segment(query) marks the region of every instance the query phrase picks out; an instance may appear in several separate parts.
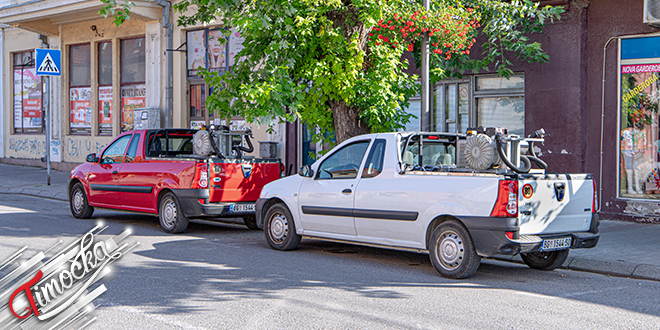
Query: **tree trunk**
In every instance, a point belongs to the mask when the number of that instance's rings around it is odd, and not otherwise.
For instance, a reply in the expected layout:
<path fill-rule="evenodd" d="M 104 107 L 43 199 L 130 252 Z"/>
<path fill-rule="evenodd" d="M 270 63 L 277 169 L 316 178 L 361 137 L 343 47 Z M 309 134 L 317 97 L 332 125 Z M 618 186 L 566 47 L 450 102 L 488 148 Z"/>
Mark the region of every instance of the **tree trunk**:
<path fill-rule="evenodd" d="M 329 101 L 330 109 L 331 107 L 333 117 L 336 142 L 338 144 L 354 136 L 370 133 L 370 128 L 359 120 L 359 110 L 354 107 L 350 107 L 342 100 L 339 101 Z"/>

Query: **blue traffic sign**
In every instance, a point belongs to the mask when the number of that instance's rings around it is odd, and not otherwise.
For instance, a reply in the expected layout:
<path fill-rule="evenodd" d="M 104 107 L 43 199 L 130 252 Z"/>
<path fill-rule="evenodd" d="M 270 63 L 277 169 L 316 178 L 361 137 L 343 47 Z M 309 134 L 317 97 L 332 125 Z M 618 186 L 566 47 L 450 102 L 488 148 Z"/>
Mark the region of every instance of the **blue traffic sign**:
<path fill-rule="evenodd" d="M 61 76 L 61 51 L 56 49 L 35 49 L 36 52 L 35 57 L 36 69 L 36 75 Z"/>

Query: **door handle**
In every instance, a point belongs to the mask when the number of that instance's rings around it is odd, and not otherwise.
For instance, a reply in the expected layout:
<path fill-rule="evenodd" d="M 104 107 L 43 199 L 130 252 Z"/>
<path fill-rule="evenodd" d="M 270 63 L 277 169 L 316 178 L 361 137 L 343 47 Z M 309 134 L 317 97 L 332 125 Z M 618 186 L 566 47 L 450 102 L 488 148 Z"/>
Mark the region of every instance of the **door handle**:
<path fill-rule="evenodd" d="M 113 174 L 117 174 L 118 172 L 116 170 L 111 173 Z"/>
<path fill-rule="evenodd" d="M 352 190 L 347 188 L 341 191 L 343 192 L 341 193 L 346 194 L 351 194 L 352 192 Z"/>

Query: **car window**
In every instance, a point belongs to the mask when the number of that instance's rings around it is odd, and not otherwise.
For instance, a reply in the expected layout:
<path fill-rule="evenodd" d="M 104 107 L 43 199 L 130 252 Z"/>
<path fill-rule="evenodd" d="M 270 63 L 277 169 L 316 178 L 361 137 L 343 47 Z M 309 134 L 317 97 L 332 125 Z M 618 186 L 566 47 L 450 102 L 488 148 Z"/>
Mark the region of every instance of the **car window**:
<path fill-rule="evenodd" d="M 385 152 L 386 141 L 383 139 L 376 139 L 370 151 L 366 161 L 365 166 L 362 173 L 362 178 L 370 178 L 375 177 L 381 173 L 383 168 L 384 150 Z"/>
<path fill-rule="evenodd" d="M 106 164 L 121 163 L 129 142 L 132 135 L 129 134 L 122 137 L 117 140 L 110 145 L 105 151 L 100 161 L 101 164 Z"/>
<path fill-rule="evenodd" d="M 126 156 L 124 160 L 125 163 L 129 163 L 133 161 L 135 158 L 137 151 L 138 146 L 140 139 L 140 135 L 141 134 L 138 133 L 134 134 L 127 151 Z"/>
<path fill-rule="evenodd" d="M 356 178 L 362 160 L 370 141 L 360 141 L 343 147 L 323 161 L 319 168 L 317 179 L 349 179 Z"/>

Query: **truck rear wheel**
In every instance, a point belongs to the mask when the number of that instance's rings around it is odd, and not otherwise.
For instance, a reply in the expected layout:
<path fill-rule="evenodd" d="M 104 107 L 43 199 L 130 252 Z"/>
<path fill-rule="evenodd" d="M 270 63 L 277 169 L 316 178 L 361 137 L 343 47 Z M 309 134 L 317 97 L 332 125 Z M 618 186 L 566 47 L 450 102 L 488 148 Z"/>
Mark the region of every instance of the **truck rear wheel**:
<path fill-rule="evenodd" d="M 254 215 L 246 215 L 248 216 L 243 216 L 242 218 L 246 227 L 252 230 L 254 230 L 258 229 L 256 222 L 256 216 Z"/>
<path fill-rule="evenodd" d="M 297 234 L 293 220 L 293 219 L 287 207 L 283 203 L 278 203 L 271 206 L 266 213 L 264 231 L 267 240 L 269 244 L 273 249 L 285 251 L 296 249 L 300 242 L 301 236 Z"/>
<path fill-rule="evenodd" d="M 173 193 L 169 192 L 164 195 L 159 204 L 159 219 L 161 227 L 168 233 L 183 233 L 187 228 L 189 221 L 187 217 L 182 212 L 179 201 Z"/>
<path fill-rule="evenodd" d="M 521 258 L 530 268 L 542 270 L 552 270 L 560 267 L 565 262 L 567 258 L 569 253 L 569 249 L 556 251 L 544 252 L 521 253 Z"/>
<path fill-rule="evenodd" d="M 455 220 L 450 220 L 442 223 L 433 231 L 430 242 L 429 255 L 434 268 L 444 277 L 456 279 L 466 278 L 474 274 L 477 270 L 480 264 L 480 258 L 476 253 L 471 236 L 465 227 L 459 222 Z"/>

